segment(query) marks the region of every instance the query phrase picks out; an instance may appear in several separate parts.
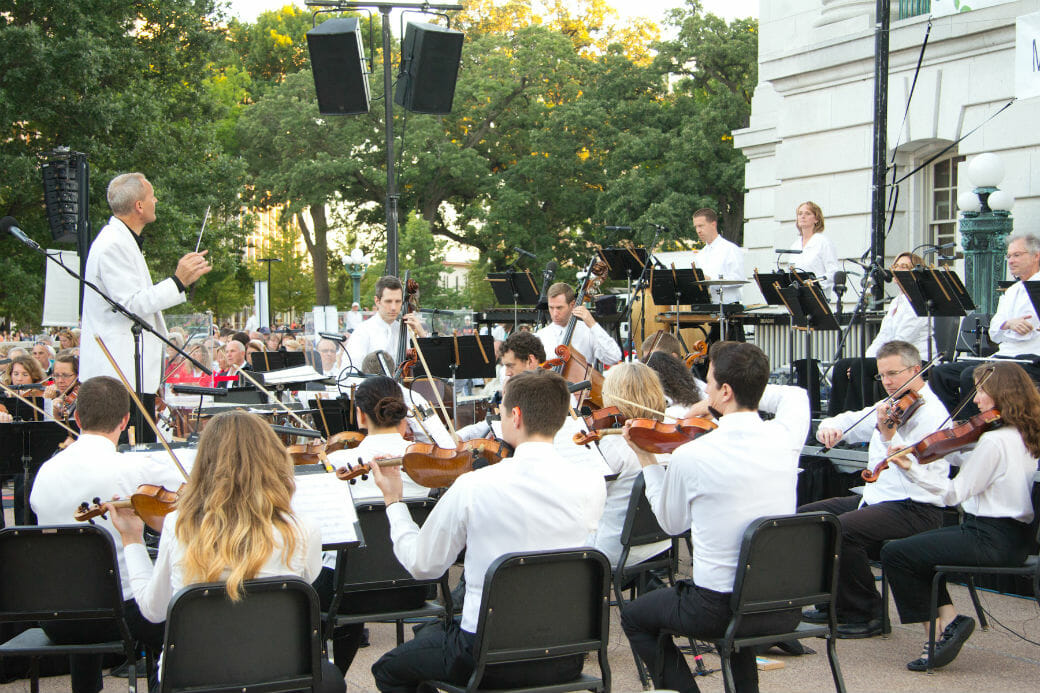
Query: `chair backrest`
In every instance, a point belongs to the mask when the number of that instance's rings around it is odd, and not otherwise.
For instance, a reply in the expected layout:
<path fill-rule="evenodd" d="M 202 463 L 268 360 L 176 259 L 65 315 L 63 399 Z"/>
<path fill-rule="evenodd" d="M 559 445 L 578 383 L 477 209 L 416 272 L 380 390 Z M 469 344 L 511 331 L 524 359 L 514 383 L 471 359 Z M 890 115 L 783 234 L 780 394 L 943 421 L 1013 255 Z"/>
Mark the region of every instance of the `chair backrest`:
<path fill-rule="evenodd" d="M 668 540 L 672 537 L 662 529 L 645 494 L 645 481 L 644 476 L 641 472 L 634 481 L 620 539 L 622 547 L 636 546 Z"/>
<path fill-rule="evenodd" d="M 477 643 L 474 647 L 476 667 L 473 680 L 479 680 L 485 666 L 498 663 L 542 659 L 597 650 L 601 652 L 601 663 L 605 660 L 609 623 L 609 584 L 611 573 L 609 562 L 599 550 L 584 548 L 528 553 L 512 553 L 501 556 L 489 566 L 485 580 L 477 629 Z"/>
<path fill-rule="evenodd" d="M 102 528 L 87 524 L 64 526 L 18 526 L 0 530 L 0 621 L 77 620 L 121 618 L 123 599 L 114 543 L 110 534 Z"/>
<path fill-rule="evenodd" d="M 748 614 L 783 610 L 831 601 L 837 581 L 838 557 L 841 539 L 840 525 L 834 514 L 823 512 L 809 513 L 761 518 L 751 523 L 744 533 L 733 591 L 731 606 L 734 614 Z"/>
<path fill-rule="evenodd" d="M 939 317 L 933 318 L 933 335 L 938 353 L 942 354 L 944 362 L 949 362 L 953 360 L 956 352 L 961 318 L 957 316 L 950 317 Z M 922 360 L 927 360 L 927 353 L 921 353 Z"/>
<path fill-rule="evenodd" d="M 369 590 L 429 583 L 430 581 L 414 579 L 395 558 L 384 501 L 365 501 L 356 505 L 358 521 L 365 544 L 342 551 L 336 569 L 342 573 L 337 576 L 337 585 L 340 577 L 347 591 Z M 420 527 L 432 510 L 435 502 L 432 498 L 404 500 L 414 520 Z"/>
<path fill-rule="evenodd" d="M 997 347 L 989 341 L 988 331 L 991 318 L 991 314 L 976 312 L 968 312 L 961 321 L 956 344 L 956 351 L 967 353 L 981 357 L 989 356 L 996 352 Z M 979 339 L 980 353 L 975 353 L 976 333 Z"/>
<path fill-rule="evenodd" d="M 168 609 L 160 689 L 164 693 L 187 690 L 194 692 L 240 690 L 253 686 L 262 686 L 256 690 L 273 691 L 315 690 L 320 680 L 320 618 L 317 594 L 309 584 L 297 577 L 276 577 L 245 581 L 241 601 L 233 602 L 228 598 L 225 583 L 205 583 L 182 588 L 174 597 Z"/>

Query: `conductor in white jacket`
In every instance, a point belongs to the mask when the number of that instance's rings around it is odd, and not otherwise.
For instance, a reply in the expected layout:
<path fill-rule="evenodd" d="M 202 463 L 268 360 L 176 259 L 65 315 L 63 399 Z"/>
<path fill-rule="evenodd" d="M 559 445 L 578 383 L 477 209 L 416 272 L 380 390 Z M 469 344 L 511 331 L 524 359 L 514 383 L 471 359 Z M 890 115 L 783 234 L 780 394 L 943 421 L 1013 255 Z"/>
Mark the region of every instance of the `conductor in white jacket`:
<path fill-rule="evenodd" d="M 162 311 L 186 301 L 184 290 L 212 268 L 204 256 L 208 251 L 188 253 L 181 258 L 173 275 L 153 284 L 142 250 L 143 242 L 141 235 L 146 225 L 156 220 L 154 189 L 142 173 L 127 173 L 114 177 L 108 186 L 107 199 L 113 215 L 91 245 L 87 259 L 85 277 L 126 309 L 136 314 L 162 334 L 167 335 Z M 101 375 L 117 376 L 95 340 L 95 335 L 100 336 L 130 383 L 135 384 L 134 371 L 135 351 L 131 320 L 116 312 L 95 292 L 89 290 L 84 293 L 80 366 L 81 380 Z M 141 391 L 154 395 L 159 388 L 164 350 L 162 342 L 152 334 L 143 332 Z"/>

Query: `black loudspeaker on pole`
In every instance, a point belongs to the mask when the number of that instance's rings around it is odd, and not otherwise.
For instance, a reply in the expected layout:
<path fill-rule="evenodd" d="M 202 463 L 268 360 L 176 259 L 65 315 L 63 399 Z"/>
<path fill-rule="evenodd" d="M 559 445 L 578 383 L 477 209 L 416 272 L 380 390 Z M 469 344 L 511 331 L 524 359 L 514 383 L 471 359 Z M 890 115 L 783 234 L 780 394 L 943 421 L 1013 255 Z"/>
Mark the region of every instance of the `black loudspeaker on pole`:
<path fill-rule="evenodd" d="M 406 27 L 402 48 L 401 66 L 394 98 L 395 103 L 414 113 L 443 115 L 451 113 L 463 42 L 463 33 L 432 24 L 421 22 L 409 22 Z"/>
<path fill-rule="evenodd" d="M 364 51 L 359 22 L 356 17 L 329 19 L 306 33 L 319 110 L 322 115 L 344 115 L 368 113 L 370 97 L 368 78 L 364 63 Z"/>

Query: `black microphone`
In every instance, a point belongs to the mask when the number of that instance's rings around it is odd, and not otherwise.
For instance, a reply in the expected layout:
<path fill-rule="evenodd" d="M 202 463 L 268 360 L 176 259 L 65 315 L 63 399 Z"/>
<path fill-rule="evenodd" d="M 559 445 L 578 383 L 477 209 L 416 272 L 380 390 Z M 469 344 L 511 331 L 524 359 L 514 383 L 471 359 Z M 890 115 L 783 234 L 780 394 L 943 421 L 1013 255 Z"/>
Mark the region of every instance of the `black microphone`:
<path fill-rule="evenodd" d="M 12 216 L 8 216 L 0 219 L 0 232 L 5 233 L 9 233 L 24 244 L 36 250 L 40 250 L 40 245 L 27 236 L 17 225 L 17 221 Z"/>
<path fill-rule="evenodd" d="M 547 310 L 547 292 L 554 278 L 559 265 L 554 261 L 549 261 L 547 264 L 543 273 L 543 283 L 539 297 L 537 307 L 538 310 Z"/>
<path fill-rule="evenodd" d="M 227 389 L 219 387 L 207 387 L 175 384 L 170 386 L 175 394 L 200 395 L 210 395 L 216 397 L 226 397 L 228 393 Z"/>
<path fill-rule="evenodd" d="M 526 256 L 530 258 L 535 259 L 536 255 L 519 247 L 515 247 L 512 249 L 516 252 Z"/>
<path fill-rule="evenodd" d="M 893 275 L 892 271 L 886 268 L 882 267 L 876 267 L 874 271 L 875 276 L 881 278 L 885 282 L 890 284 L 893 280 Z"/>
<path fill-rule="evenodd" d="M 669 231 L 668 227 L 666 226 L 654 223 L 648 223 L 648 225 L 656 229 L 661 232 L 665 233 Z"/>
<path fill-rule="evenodd" d="M 925 250 L 924 250 L 922 254 L 925 255 L 956 247 L 957 243 L 953 242 L 948 243 L 936 246 L 932 246 Z"/>
<path fill-rule="evenodd" d="M 571 393 L 590 388 L 591 386 L 591 381 L 585 380 L 572 384 L 568 384 L 568 391 Z"/>
<path fill-rule="evenodd" d="M 449 310 L 438 309 L 424 308 L 420 308 L 417 312 L 431 314 L 435 314 L 453 315 L 455 311 Z"/>
<path fill-rule="evenodd" d="M 619 231 L 631 231 L 633 227 L 629 226 L 617 226 L 609 225 L 604 227 L 606 230 Z"/>
<path fill-rule="evenodd" d="M 803 251 L 799 249 L 775 249 L 775 253 L 779 255 L 780 254 L 802 254 Z"/>
<path fill-rule="evenodd" d="M 323 332 L 318 332 L 319 336 L 327 340 L 342 343 L 346 341 L 346 337 L 335 333 Z"/>
<path fill-rule="evenodd" d="M 46 387 L 46 383 L 35 383 L 37 384 L 13 385 L 9 385 L 6 387 L 10 390 L 20 391 L 31 390 L 37 390 L 42 389 Z"/>
<path fill-rule="evenodd" d="M 847 272 L 839 270 L 834 273 L 833 279 L 834 289 L 837 292 L 844 292 L 846 288 L 845 285 L 847 277 Z"/>

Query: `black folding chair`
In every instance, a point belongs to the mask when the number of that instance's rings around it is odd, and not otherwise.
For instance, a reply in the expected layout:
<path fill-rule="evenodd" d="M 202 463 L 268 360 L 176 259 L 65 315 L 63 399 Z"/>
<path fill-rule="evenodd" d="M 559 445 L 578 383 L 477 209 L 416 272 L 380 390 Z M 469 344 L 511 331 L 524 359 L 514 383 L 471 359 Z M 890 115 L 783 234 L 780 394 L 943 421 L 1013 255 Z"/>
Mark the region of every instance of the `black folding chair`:
<path fill-rule="evenodd" d="M 928 672 L 932 672 L 932 662 L 934 661 L 936 632 L 935 624 L 938 610 L 938 597 L 939 585 L 945 575 L 950 574 L 967 576 L 966 584 L 982 630 L 988 630 L 989 624 L 978 596 L 974 582 L 974 575 L 985 575 L 1021 576 L 1031 578 L 1034 598 L 1040 603 L 1040 550 L 1038 553 L 1028 556 L 1023 564 L 1016 566 L 1000 566 L 936 565 L 932 583 L 930 598 L 930 614 Z M 1036 541 L 1040 544 L 1040 519 L 1034 518 L 1037 528 Z M 1039 509 L 1036 502 L 1034 500 L 1034 508 Z"/>
<path fill-rule="evenodd" d="M 242 598 L 236 603 L 229 600 L 224 582 L 186 586 L 175 595 L 168 609 L 161 675 L 160 693 L 225 693 L 232 691 L 255 693 L 275 693 L 293 691 L 317 691 L 321 681 L 321 656 L 320 615 L 317 596 L 312 586 L 297 577 L 273 577 L 244 582 Z"/>
<path fill-rule="evenodd" d="M 124 653 L 129 664 L 128 686 L 132 693 L 136 691 L 136 655 L 134 643 L 124 616 L 122 591 L 114 544 L 111 535 L 100 527 L 82 524 L 74 526 L 17 526 L 0 530 L 0 622 L 17 623 L 91 621 L 99 627 L 113 625 L 120 635 L 120 640 L 85 644 L 55 644 L 40 627 L 29 629 L 0 645 L 0 657 L 30 656 L 31 693 L 39 692 L 39 675 L 38 660 L 39 656 L 114 653 Z"/>
<path fill-rule="evenodd" d="M 615 599 L 620 610 L 625 606 L 626 600 L 624 596 L 625 586 L 631 582 L 628 599 L 634 598 L 639 584 L 644 584 L 653 571 L 666 570 L 669 585 L 674 585 L 678 562 L 678 536 L 671 536 L 662 529 L 645 495 L 645 479 L 641 472 L 634 481 L 620 539 L 623 548 L 617 566 L 613 572 L 613 586 Z M 628 560 L 632 549 L 669 540 L 670 545 L 667 550 L 643 562 L 629 565 Z M 643 685 L 651 684 L 651 678 L 642 660 L 633 649 L 637 672 Z M 689 637 L 689 644 L 694 656 L 698 655 L 697 644 Z M 703 667 L 702 660 L 698 659 L 698 674 L 708 673 Z"/>
<path fill-rule="evenodd" d="M 730 658 L 733 651 L 747 647 L 810 637 L 821 637 L 827 640 L 827 654 L 836 691 L 844 693 L 845 688 L 836 653 L 836 616 L 835 597 L 838 580 L 838 560 L 841 538 L 839 520 L 831 513 L 816 512 L 763 518 L 750 524 L 744 533 L 731 602 L 733 615 L 725 634 L 716 644 L 722 663 L 725 691 L 735 691 Z M 830 620 L 825 624 L 800 623 L 794 632 L 762 634 L 745 633 L 742 624 L 744 617 L 780 612 L 815 604 L 829 604 Z"/>
<path fill-rule="evenodd" d="M 398 646 L 404 641 L 404 619 L 427 619 L 442 618 L 447 622 L 451 617 L 451 597 L 447 573 L 434 580 L 417 580 L 410 575 L 395 557 L 384 501 L 360 501 L 355 508 L 365 545 L 338 552 L 334 580 L 334 593 L 325 618 L 325 641 L 332 638 L 335 627 L 355 623 L 392 621 L 396 623 Z M 368 591 L 408 590 L 431 585 L 440 585 L 444 605 L 430 600 L 414 608 L 388 609 L 359 613 L 338 613 L 345 594 Z M 404 501 L 416 523 L 421 526 L 433 508 L 435 500 L 423 498 Z M 329 614 L 335 614 L 335 618 L 329 618 Z"/>
<path fill-rule="evenodd" d="M 607 657 L 609 620 L 610 566 L 605 556 L 594 548 L 542 552 L 505 554 L 489 565 L 485 580 L 474 648 L 475 669 L 465 686 L 439 681 L 425 682 L 419 690 L 439 690 L 454 693 L 467 693 L 484 690 L 481 685 L 486 675 L 493 676 L 496 665 L 545 660 L 597 651 L 601 674 L 599 678 L 584 674 L 569 682 L 506 689 L 496 686 L 494 690 L 530 693 L 551 693 L 583 690 L 610 691 L 610 671 Z"/>

